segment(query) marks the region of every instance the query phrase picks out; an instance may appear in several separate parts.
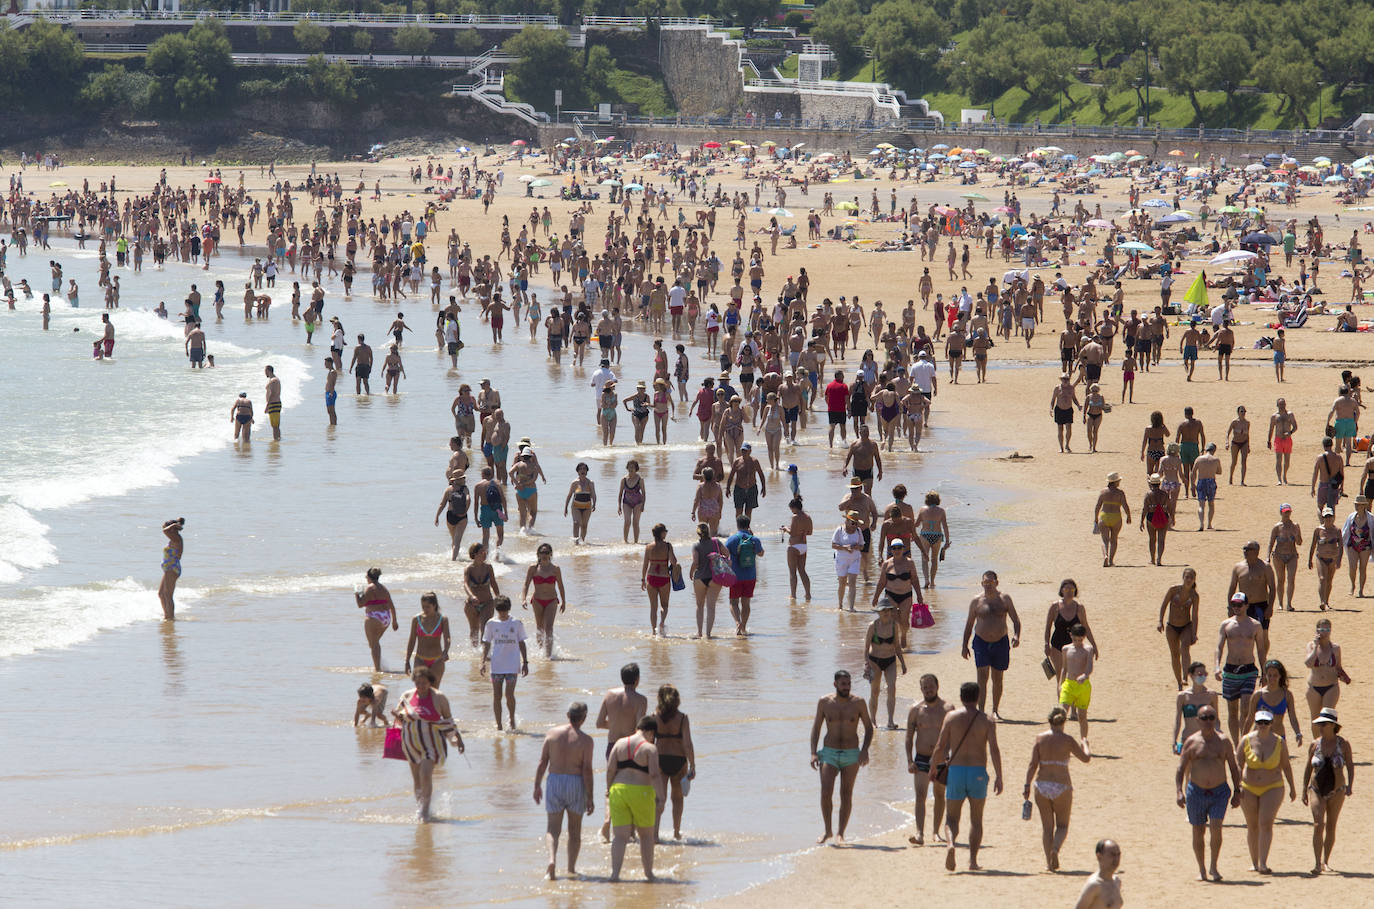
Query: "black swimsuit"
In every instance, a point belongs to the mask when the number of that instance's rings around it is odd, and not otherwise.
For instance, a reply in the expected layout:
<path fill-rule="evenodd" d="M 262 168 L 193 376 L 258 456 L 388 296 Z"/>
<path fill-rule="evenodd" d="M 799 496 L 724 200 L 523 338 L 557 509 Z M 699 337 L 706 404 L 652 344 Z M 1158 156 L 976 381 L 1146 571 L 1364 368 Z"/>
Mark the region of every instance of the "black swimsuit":
<path fill-rule="evenodd" d="M 1052 649 L 1059 650 L 1070 643 L 1072 639 L 1068 629 L 1078 621 L 1078 612 L 1076 608 L 1073 620 L 1065 620 L 1062 615 L 1057 613 L 1053 625 L 1053 632 L 1049 642 Z"/>

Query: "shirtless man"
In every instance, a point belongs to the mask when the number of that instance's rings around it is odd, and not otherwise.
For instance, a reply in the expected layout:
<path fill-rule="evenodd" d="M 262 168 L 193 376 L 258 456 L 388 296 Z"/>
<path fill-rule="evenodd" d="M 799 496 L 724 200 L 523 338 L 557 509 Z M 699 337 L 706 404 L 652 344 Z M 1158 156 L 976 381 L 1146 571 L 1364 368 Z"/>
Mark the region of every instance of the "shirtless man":
<path fill-rule="evenodd" d="M 909 843 L 920 846 L 924 844 L 926 787 L 933 783 L 934 794 L 932 824 L 932 832 L 937 841 L 943 841 L 942 824 L 945 806 L 945 785 L 931 778 L 931 758 L 945 718 L 954 707 L 939 697 L 937 676 L 928 673 L 922 676 L 919 682 L 923 700 L 915 702 L 909 711 L 906 726 L 905 749 L 909 773 L 914 774 L 916 835 L 908 838 Z"/>
<path fill-rule="evenodd" d="M 1248 599 L 1243 592 L 1235 592 L 1229 596 L 1229 617 L 1221 623 L 1214 659 L 1214 674 L 1216 679 L 1222 682 L 1222 697 L 1228 704 L 1228 729 L 1234 739 L 1239 733 L 1241 711 L 1248 708 L 1248 699 L 1255 689 L 1259 673 L 1256 663 L 1256 640 L 1263 632 L 1262 626 L 1247 613 Z M 1223 650 L 1226 658 L 1223 664 Z"/>
<path fill-rule="evenodd" d="M 622 687 L 610 690 L 605 694 L 596 723 L 596 728 L 609 730 L 605 752 L 608 757 L 616 741 L 634 734 L 638 721 L 647 713 L 648 702 L 644 695 L 636 692 L 640 677 L 640 669 L 637 663 L 631 662 L 622 667 L 620 671 Z M 601 832 L 602 842 L 609 842 L 610 836 L 609 814 Z"/>
<path fill-rule="evenodd" d="M 709 442 L 704 445 L 703 455 L 695 464 L 692 476 L 694 480 L 701 480 L 706 469 L 710 467 L 717 478 L 724 477 L 724 469 L 722 460 L 718 457 L 715 443 Z"/>
<path fill-rule="evenodd" d="M 1338 504 L 1342 494 L 1344 478 L 1344 466 L 1339 455 L 1334 452 L 1334 442 L 1329 436 L 1322 439 L 1323 451 L 1318 457 L 1314 465 L 1310 486 L 1310 494 L 1315 495 L 1319 512 L 1326 508 L 1333 508 Z"/>
<path fill-rule="evenodd" d="M 355 394 L 370 394 L 370 385 L 369 380 L 373 362 L 373 352 L 371 347 L 364 342 L 364 335 L 360 333 L 357 337 L 357 342 L 348 370 L 355 375 Z"/>
<path fill-rule="evenodd" d="M 1070 444 L 1073 425 L 1079 404 L 1070 374 L 1066 372 L 1061 374 L 1059 384 L 1053 389 L 1051 399 L 1052 414 L 1057 428 L 1058 440 L 1061 453 L 1071 452 Z"/>
<path fill-rule="evenodd" d="M 205 365 L 206 335 L 199 323 L 192 323 L 190 329 L 186 335 L 184 346 L 190 361 L 192 369 L 203 369 Z"/>
<path fill-rule="evenodd" d="M 1191 382 L 1198 359 L 1198 349 L 1202 336 L 1197 327 L 1197 322 L 1193 321 L 1185 331 L 1180 335 L 1179 348 L 1182 355 L 1187 381 Z"/>
<path fill-rule="evenodd" d="M 734 460 L 726 482 L 725 495 L 732 495 L 737 517 L 749 517 L 758 506 L 760 498 L 766 498 L 766 479 L 760 463 L 752 457 L 752 445 L 746 441 L 741 447 L 739 457 Z"/>
<path fill-rule="evenodd" d="M 933 753 L 932 764 L 938 775 L 940 767 L 947 765 L 945 841 L 947 845 L 945 868 L 952 872 L 956 866 L 955 846 L 964 799 L 969 801 L 969 871 L 982 870 L 977 861 L 983 833 L 983 816 L 988 784 L 987 762 L 991 758 L 994 774 L 993 793 L 1001 795 L 1003 787 L 1001 757 L 996 735 L 996 725 L 977 705 L 984 697 L 982 686 L 967 681 L 960 686 L 961 706 L 945 715 Z"/>
<path fill-rule="evenodd" d="M 592 816 L 593 812 L 593 739 L 581 730 L 589 709 L 584 702 L 573 702 L 567 710 L 568 723 L 554 727 L 546 733 L 534 783 L 533 798 L 536 804 L 544 803 L 547 815 L 546 839 L 549 859 L 546 874 L 547 879 L 556 880 L 556 857 L 565 813 L 568 821 L 567 871 L 571 875 L 576 874 L 576 862 L 580 851 L 582 815 Z M 546 771 L 548 775 L 547 794 L 541 789 Z"/>
<path fill-rule="evenodd" d="M 326 369 L 325 386 L 325 403 L 331 426 L 337 425 L 337 416 L 335 406 L 337 399 L 336 385 L 339 373 L 331 356 L 325 360 Z"/>
<path fill-rule="evenodd" d="M 1354 442 L 1358 429 L 1359 403 L 1351 395 L 1349 386 L 1343 385 L 1339 387 L 1339 394 L 1331 406 L 1326 422 L 1328 429 L 1334 432 L 1334 439 L 1339 447 L 1343 442 L 1345 465 L 1349 466 Z M 1333 508 L 1336 503 L 1332 501 Z"/>
<path fill-rule="evenodd" d="M 1195 478 L 1195 491 L 1198 507 L 1199 531 L 1204 530 L 1204 520 L 1207 529 L 1211 531 L 1213 522 L 1218 478 L 1223 464 L 1216 455 L 1216 443 L 1207 443 L 1206 453 L 1196 458 L 1191 466 L 1191 471 Z M 1189 469 L 1185 460 L 1185 473 Z"/>
<path fill-rule="evenodd" d="M 1280 520 L 1271 530 L 1268 547 L 1268 560 L 1276 582 L 1274 604 L 1283 602 L 1287 611 L 1293 611 L 1293 600 L 1302 536 L 1301 526 L 1292 521 L 1292 505 L 1285 503 L 1280 506 Z M 1274 562 L 1279 564 L 1280 568 L 1272 569 Z"/>
<path fill-rule="evenodd" d="M 1180 453 L 1184 466 L 1183 487 L 1185 498 L 1189 495 L 1193 487 L 1193 465 L 1200 455 L 1206 443 L 1205 429 L 1201 421 L 1195 418 L 1193 407 L 1184 407 L 1184 420 L 1178 425 L 1175 438 L 1180 446 Z"/>
<path fill-rule="evenodd" d="M 1247 614 L 1261 625 L 1261 632 L 1256 637 L 1258 664 L 1263 665 L 1266 661 L 1269 647 L 1268 632 L 1276 599 L 1276 578 L 1273 568 L 1259 558 L 1260 544 L 1252 539 L 1243 546 L 1243 559 L 1233 566 L 1227 594 L 1228 600 L 1238 591 L 1246 595 Z"/>
<path fill-rule="evenodd" d="M 847 472 L 852 460 L 854 477 L 861 479 L 865 494 L 871 495 L 874 479 L 874 471 L 876 466 L 878 481 L 883 478 L 883 467 L 880 454 L 880 446 L 871 439 L 868 424 L 858 426 L 858 438 L 850 445 L 842 466 L 842 473 Z"/>
<path fill-rule="evenodd" d="M 265 386 L 266 404 L 266 410 L 273 433 L 273 439 L 277 441 L 281 440 L 280 421 L 280 415 L 282 407 L 281 396 L 281 380 L 275 376 L 273 366 L 269 365 L 264 368 L 267 381 Z"/>
<path fill-rule="evenodd" d="M 1010 596 L 1000 593 L 997 588 L 998 577 L 995 571 L 989 570 L 982 574 L 983 593 L 971 601 L 961 646 L 962 657 L 967 660 L 972 652 L 976 666 L 979 691 L 977 705 L 979 711 L 984 710 L 989 677 L 991 677 L 993 700 L 992 718 L 1000 720 L 999 709 L 1003 686 L 1003 675 L 1009 666 L 1011 649 L 1019 646 L 1021 623 Z M 1007 620 L 1012 621 L 1012 634 L 1008 637 Z M 969 643 L 972 636 L 972 651 Z"/>
<path fill-rule="evenodd" d="M 1226 448 L 1231 454 L 1228 484 L 1233 485 L 1237 462 L 1239 459 L 1241 474 L 1241 485 L 1245 486 L 1245 482 L 1250 446 L 1250 424 L 1246 416 L 1245 406 L 1238 406 L 1236 419 L 1228 426 L 1226 438 Z"/>
<path fill-rule="evenodd" d="M 1108 838 L 1097 842 L 1095 849 L 1099 869 L 1088 877 L 1074 909 L 1120 909 L 1124 904 L 1121 891 L 1121 879 L 1116 873 L 1121 861 L 1121 850 L 1118 844 Z"/>
<path fill-rule="evenodd" d="M 875 731 L 866 700 L 851 696 L 851 676 L 846 670 L 838 670 L 834 676 L 835 693 L 821 698 L 818 702 L 810 736 L 811 767 L 820 771 L 821 789 L 821 808 L 824 824 L 824 833 L 816 842 L 825 844 L 832 836 L 833 791 L 836 778 L 840 778 L 840 807 L 836 845 L 845 844 L 844 834 L 851 814 L 853 788 L 860 767 L 868 763 L 870 745 Z M 823 724 L 826 730 L 823 746 L 817 749 Z M 864 729 L 863 742 L 859 743 L 858 728 L 861 723 Z"/>
<path fill-rule="evenodd" d="M 1270 417 L 1267 447 L 1274 451 L 1276 476 L 1280 485 L 1286 485 L 1288 481 L 1288 472 L 1293 446 L 1293 436 L 1297 428 L 1297 421 L 1295 416 L 1287 410 L 1286 399 L 1280 398 L 1276 401 L 1277 411 Z"/>
<path fill-rule="evenodd" d="M 1210 876 L 1213 881 L 1222 881 L 1216 866 L 1222 840 L 1222 828 L 1228 802 L 1232 808 L 1240 804 L 1240 772 L 1231 741 L 1217 730 L 1218 714 L 1212 705 L 1203 705 L 1196 714 L 1201 728 L 1185 740 L 1180 751 L 1180 760 L 1176 775 L 1176 802 L 1181 807 L 1186 808 L 1193 835 L 1193 847 L 1199 870 L 1199 880 L 1208 880 L 1209 871 L 1206 866 L 1205 841 L 1207 832 L 1210 827 Z M 1232 785 L 1227 785 L 1228 769 Z"/>

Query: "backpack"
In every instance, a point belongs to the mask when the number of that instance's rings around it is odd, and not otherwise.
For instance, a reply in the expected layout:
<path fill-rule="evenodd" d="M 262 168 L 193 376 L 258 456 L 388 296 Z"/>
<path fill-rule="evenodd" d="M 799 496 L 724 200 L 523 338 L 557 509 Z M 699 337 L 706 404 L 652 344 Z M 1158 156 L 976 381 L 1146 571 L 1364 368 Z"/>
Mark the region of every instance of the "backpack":
<path fill-rule="evenodd" d="M 468 487 L 462 484 L 451 497 L 451 503 L 459 514 L 466 514 L 469 509 L 470 503 L 470 495 Z"/>
<path fill-rule="evenodd" d="M 484 491 L 484 495 L 487 506 L 493 509 L 499 509 L 501 502 L 501 497 L 499 488 L 495 482 L 489 482 Z"/>
<path fill-rule="evenodd" d="M 756 553 L 755 538 L 751 535 L 743 535 L 737 545 L 735 560 L 741 570 L 750 570 L 755 568 L 756 562 Z"/>
<path fill-rule="evenodd" d="M 710 582 L 725 587 L 732 586 L 736 581 L 730 557 L 728 552 L 719 541 L 716 541 L 714 549 L 708 557 L 708 563 L 711 575 Z"/>

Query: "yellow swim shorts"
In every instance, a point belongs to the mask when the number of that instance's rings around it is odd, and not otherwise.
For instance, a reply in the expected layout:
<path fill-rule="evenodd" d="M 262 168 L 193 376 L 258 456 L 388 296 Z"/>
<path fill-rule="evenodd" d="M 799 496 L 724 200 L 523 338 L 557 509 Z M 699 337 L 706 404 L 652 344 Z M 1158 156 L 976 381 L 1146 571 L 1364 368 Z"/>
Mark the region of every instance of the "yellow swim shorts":
<path fill-rule="evenodd" d="M 656 818 L 655 789 L 650 785 L 642 785 L 615 783 L 610 787 L 608 794 L 608 803 L 611 823 L 613 827 L 633 826 L 643 828 L 655 826 Z"/>
<path fill-rule="evenodd" d="M 1086 709 L 1090 706 L 1091 692 L 1091 680 L 1079 682 L 1072 679 L 1065 679 L 1061 686 L 1059 700 L 1061 705 L 1080 709 Z"/>

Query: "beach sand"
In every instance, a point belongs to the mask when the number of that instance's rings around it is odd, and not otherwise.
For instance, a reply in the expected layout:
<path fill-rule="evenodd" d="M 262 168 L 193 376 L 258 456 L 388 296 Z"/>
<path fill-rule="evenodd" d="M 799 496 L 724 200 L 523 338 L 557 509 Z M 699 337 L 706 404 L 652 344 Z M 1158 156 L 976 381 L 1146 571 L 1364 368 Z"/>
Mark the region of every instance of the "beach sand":
<path fill-rule="evenodd" d="M 724 900 L 727 905 L 885 905 L 897 902 L 894 887 L 918 886 L 952 906 L 1000 899 L 1027 906 L 1069 905 L 1093 863 L 1092 844 L 1102 836 L 1122 843 L 1125 896 L 1132 905 L 1164 905 L 1229 893 L 1196 883 L 1187 820 L 1174 802 L 1173 702 L 1167 647 L 1155 628 L 1160 599 L 1186 564 L 1198 569 L 1203 618 L 1194 656 L 1210 663 L 1230 568 L 1248 538 L 1265 542 L 1281 502 L 1292 502 L 1306 541 L 1316 523 L 1307 485 L 1340 368 L 1360 369 L 1370 361 L 1367 338 L 1325 333 L 1331 319 L 1314 318 L 1307 329 L 1289 332 L 1287 383 L 1276 384 L 1268 352 L 1249 350 L 1268 317 L 1240 307 L 1237 352 L 1229 383 L 1217 383 L 1215 365 L 1204 356 L 1194 383 L 1185 382 L 1173 337 L 1160 370 L 1137 374 L 1134 405 L 1118 406 L 1104 421 L 1100 453 L 1088 456 L 1081 422 L 1075 425 L 1075 454 L 1058 454 L 1048 401 L 1058 373 L 1056 303 L 1047 302 L 1048 323 L 1028 352 L 1019 338 L 997 344 L 987 387 L 975 385 L 970 370 L 952 387 L 942 362 L 934 425 L 968 432 L 995 454 L 970 456 L 961 466 L 973 480 L 1004 493 L 1003 503 L 986 510 L 950 507 L 953 544 L 948 563 L 969 571 L 995 568 L 1023 621 L 1022 644 L 1013 654 L 999 731 L 1006 791 L 988 803 L 982 874 L 945 873 L 942 847 L 908 847 L 909 824 L 843 848 L 818 848 L 773 864 L 777 879 Z M 1143 533 L 1125 529 L 1116 568 L 1104 569 L 1090 511 L 1108 471 L 1119 470 L 1134 514 L 1146 489 L 1139 437 L 1151 410 L 1161 409 L 1172 429 L 1189 403 L 1220 445 L 1237 403 L 1248 406 L 1254 440 L 1247 487 L 1221 485 L 1214 533 L 1195 533 L 1188 503 L 1180 500 L 1177 532 L 1170 534 L 1164 567 L 1148 567 Z M 1039 820 L 1019 821 L 1020 794 L 1031 743 L 1056 695 L 1039 668 L 1045 612 L 1064 577 L 1076 579 L 1104 654 L 1093 676 L 1092 764 L 1074 766 L 1075 811 L 1058 876 L 1043 872 Z M 1240 811 L 1229 813 L 1220 870 L 1250 905 L 1374 904 L 1364 870 L 1374 866 L 1374 837 L 1364 825 L 1370 816 L 1358 784 L 1342 818 L 1332 866 L 1343 871 L 1311 882 L 1310 814 L 1299 802 L 1283 804 L 1270 861 L 1276 873 L 1264 879 L 1249 871 Z M 880 298 L 891 317 L 913 296 L 921 265 L 915 253 L 878 254 L 827 242 L 766 257 L 765 300 L 801 265 L 813 276 L 812 299 L 858 294 L 865 306 Z M 1336 581 L 1332 617 L 1354 683 L 1340 701 L 1341 719 L 1363 771 L 1373 705 L 1362 695 L 1362 657 L 1374 644 L 1363 601 L 1348 596 L 1343 568 Z M 436 241 L 454 225 L 477 252 L 496 252 L 502 213 L 518 228 L 533 204 L 550 205 L 560 234 L 571 204 L 521 197 L 517 174 L 547 172 L 506 163 L 506 185 L 486 219 L 471 202 L 440 213 Z M 1275 616 L 1270 654 L 1288 665 L 1306 734 L 1302 657 L 1316 617 L 1315 575 L 1304 567 L 1298 575 L 1297 613 Z M 1283 395 L 1300 420 L 1289 488 L 1275 486 L 1271 457 L 1260 444 L 1275 398 Z M 953 649 L 910 657 L 899 687 L 899 715 L 904 715 L 923 672 L 938 674 L 946 700 L 975 672 Z M 61 179 L 73 186 L 117 177 L 121 190 L 144 190 L 157 176 L 156 168 L 74 168 L 25 174 L 30 189 Z M 390 189 L 380 203 L 365 202 L 365 217 L 423 207 L 425 195 L 400 190 L 400 175 L 414 159 L 361 166 L 368 188 L 379 175 Z M 961 625 L 974 588 L 944 586 L 933 595 L 937 623 Z M 935 185 L 898 184 L 903 205 L 914 187 L 921 202 L 956 203 L 963 188 L 946 178 Z M 809 715 L 815 698 L 830 690 L 829 674 L 795 679 L 796 715 Z M 811 562 L 817 592 L 811 622 L 825 621 L 833 583 L 827 559 Z M 1344 241 L 1349 221 L 1333 227 L 1329 192 L 1291 209 L 1321 215 L 1330 239 Z M 974 251 L 970 292 L 1014 266 Z M 1148 310 L 1157 300 L 1157 281 L 1126 281 L 1127 307 Z M 1084 200 L 1090 209 L 1099 200 L 1108 218 L 1126 208 L 1123 180 L 1107 180 L 1108 192 Z M 891 455 L 879 502 L 922 455 Z M 889 184 L 885 179 L 831 187 L 840 199 L 877 189 L 885 209 Z M 822 185 L 805 198 L 790 187 L 788 203 L 804 236 L 804 209 L 821 204 Z M 1323 268 L 1329 301 L 1343 299 L 1348 285 L 1329 262 Z M 1114 405 L 1121 395 L 1118 358 L 1104 372 L 1103 391 Z M 809 502 L 820 535 L 831 532 L 832 502 Z M 930 272 L 947 298 L 959 288 L 944 279 L 944 243 Z M 860 224 L 860 236 L 882 239 L 899 233 L 897 224 Z M 168 168 L 170 184 L 199 183 L 202 168 Z M 717 244 L 724 260 L 734 253 L 728 217 L 720 220 Z M 1020 191 L 1025 212 L 1048 210 L 1045 192 Z M 911 789 L 893 788 L 879 797 L 909 813 Z M 639 888 L 627 903 L 639 906 L 676 898 Z M 795 728 L 795 761 L 805 763 L 808 724 Z M 603 201 L 588 220 L 592 238 L 599 238 L 607 209 Z M 1063 271 L 1076 285 L 1097 250 Z M 358 163 L 336 165 L 346 187 L 357 184 Z M 1191 260 L 1174 296 L 1179 297 L 1202 260 Z M 279 177 L 301 180 L 309 168 L 281 167 Z M 250 190 L 266 186 L 255 168 L 246 171 Z M 992 198 L 1004 188 L 993 182 L 976 187 Z M 469 324 L 469 343 L 484 343 L 480 327 Z M 1351 490 L 1364 457 L 1358 455 L 1346 485 Z M 1305 749 L 1293 749 L 1298 783 Z M 751 229 L 765 225 L 767 215 L 750 214 Z M 676 425 L 673 441 L 688 441 L 686 428 Z M 238 169 L 224 170 L 225 184 L 235 185 Z M 988 542 L 966 544 L 975 527 Z M 1348 499 L 1337 510 L 1338 525 L 1350 509 Z M 543 823 L 530 812 L 531 837 Z M 727 190 L 745 185 L 731 173 Z M 1013 450 L 1031 459 L 1007 460 Z"/>

